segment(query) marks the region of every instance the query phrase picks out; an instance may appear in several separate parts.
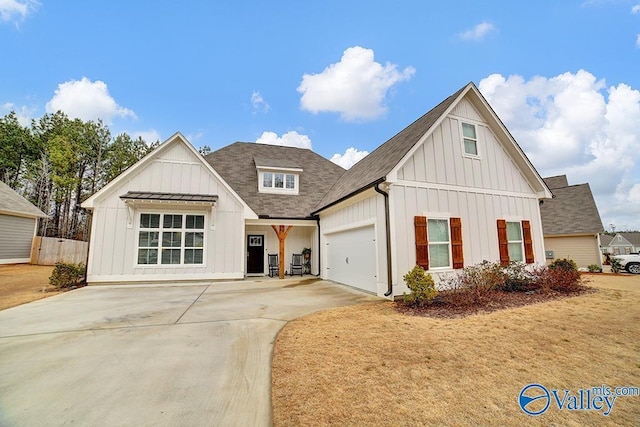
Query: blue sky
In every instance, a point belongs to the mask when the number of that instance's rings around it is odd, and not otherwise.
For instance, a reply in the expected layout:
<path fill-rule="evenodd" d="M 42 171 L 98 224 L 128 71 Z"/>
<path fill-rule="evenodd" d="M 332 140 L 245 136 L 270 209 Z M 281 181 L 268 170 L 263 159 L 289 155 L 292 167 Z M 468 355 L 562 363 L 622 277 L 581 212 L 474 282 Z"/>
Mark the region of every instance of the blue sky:
<path fill-rule="evenodd" d="M 543 176 L 567 174 L 570 184 L 590 183 L 605 227 L 640 229 L 640 0 L 435 2 L 419 1 L 184 1 L 102 1 L 0 0 L 0 115 L 15 110 L 24 122 L 60 108 L 73 117 L 105 120 L 114 135 L 122 131 L 142 136 L 149 142 L 181 132 L 197 147 L 207 144 L 214 150 L 235 141 L 254 141 L 304 146 L 348 167 L 471 80 L 476 83 Z"/>

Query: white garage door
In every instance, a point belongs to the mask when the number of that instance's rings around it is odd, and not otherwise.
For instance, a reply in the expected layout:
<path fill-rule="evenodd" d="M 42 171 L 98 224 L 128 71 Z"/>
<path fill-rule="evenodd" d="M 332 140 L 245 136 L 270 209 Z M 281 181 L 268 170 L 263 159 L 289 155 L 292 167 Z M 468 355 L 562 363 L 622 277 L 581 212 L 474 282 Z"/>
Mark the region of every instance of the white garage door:
<path fill-rule="evenodd" d="M 376 264 L 376 247 L 374 227 L 369 226 L 326 235 L 327 273 L 328 279 L 340 283 L 373 292 L 377 292 Z"/>

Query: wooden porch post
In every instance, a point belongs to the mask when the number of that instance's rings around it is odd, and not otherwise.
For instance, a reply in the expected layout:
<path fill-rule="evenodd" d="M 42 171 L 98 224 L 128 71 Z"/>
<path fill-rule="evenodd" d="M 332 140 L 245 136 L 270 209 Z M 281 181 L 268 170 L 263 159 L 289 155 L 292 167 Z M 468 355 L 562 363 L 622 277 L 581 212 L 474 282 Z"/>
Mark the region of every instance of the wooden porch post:
<path fill-rule="evenodd" d="M 279 225 L 277 229 L 275 225 L 271 225 L 272 228 L 276 234 L 279 240 L 279 278 L 284 280 L 284 264 L 285 246 L 285 242 L 287 235 L 294 226 L 289 226 L 285 229 L 285 225 Z"/>

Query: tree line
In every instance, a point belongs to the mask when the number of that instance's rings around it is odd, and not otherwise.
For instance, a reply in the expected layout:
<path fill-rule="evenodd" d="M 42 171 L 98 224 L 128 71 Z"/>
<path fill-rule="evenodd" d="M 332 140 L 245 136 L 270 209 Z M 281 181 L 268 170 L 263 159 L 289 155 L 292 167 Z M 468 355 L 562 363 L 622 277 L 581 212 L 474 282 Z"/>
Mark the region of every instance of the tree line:
<path fill-rule="evenodd" d="M 102 121 L 84 121 L 80 119 L 72 119 L 60 111 L 32 120 L 29 126 L 21 125 L 14 111 L 0 118 L 0 179 L 47 214 L 50 218 L 40 221 L 38 234 L 42 236 L 87 240 L 89 235 L 88 213 L 79 205 L 86 199 L 148 153 L 158 145 L 158 140 L 148 145 L 140 136 L 136 139 L 123 132 L 112 138 L 110 130 Z"/>

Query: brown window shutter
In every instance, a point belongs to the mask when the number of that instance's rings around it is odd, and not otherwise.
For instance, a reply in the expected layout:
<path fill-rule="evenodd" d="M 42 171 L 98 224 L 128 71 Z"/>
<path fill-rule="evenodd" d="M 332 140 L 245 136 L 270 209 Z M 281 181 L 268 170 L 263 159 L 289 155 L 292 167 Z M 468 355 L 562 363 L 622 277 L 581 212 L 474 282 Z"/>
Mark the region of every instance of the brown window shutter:
<path fill-rule="evenodd" d="M 423 216 L 415 216 L 414 219 L 415 241 L 416 249 L 416 264 L 427 270 L 429 269 L 428 249 L 427 226 L 427 218 Z"/>
<path fill-rule="evenodd" d="M 498 219 L 497 222 L 498 240 L 499 246 L 500 262 L 502 266 L 507 266 L 510 261 L 508 250 L 508 241 L 507 236 L 506 221 L 502 219 Z"/>
<path fill-rule="evenodd" d="M 523 239 L 524 243 L 525 259 L 526 263 L 534 263 L 534 255 L 532 239 L 530 221 L 526 220 L 523 220 L 522 223 Z"/>
<path fill-rule="evenodd" d="M 462 237 L 462 233 L 461 218 L 450 218 L 451 244 L 452 249 L 453 267 L 455 269 L 460 269 L 464 268 L 463 248 Z"/>

